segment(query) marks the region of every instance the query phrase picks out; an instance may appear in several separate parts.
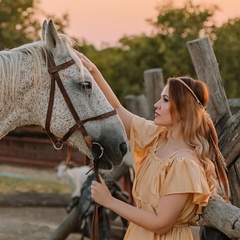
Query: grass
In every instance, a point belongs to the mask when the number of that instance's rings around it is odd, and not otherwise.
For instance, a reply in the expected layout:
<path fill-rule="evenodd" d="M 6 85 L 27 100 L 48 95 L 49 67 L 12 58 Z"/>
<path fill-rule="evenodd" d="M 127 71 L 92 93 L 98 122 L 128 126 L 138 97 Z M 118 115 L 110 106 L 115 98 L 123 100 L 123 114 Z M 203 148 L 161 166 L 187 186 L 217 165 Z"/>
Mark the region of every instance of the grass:
<path fill-rule="evenodd" d="M 59 182 L 55 182 L 46 180 L 42 180 L 26 178 L 24 179 L 18 178 L 14 178 L 2 176 L 0 178 L 0 194 L 4 194 L 25 193 L 29 193 L 27 192 L 36 193 L 47 193 L 66 194 L 70 194 L 70 190 L 68 186 Z"/>

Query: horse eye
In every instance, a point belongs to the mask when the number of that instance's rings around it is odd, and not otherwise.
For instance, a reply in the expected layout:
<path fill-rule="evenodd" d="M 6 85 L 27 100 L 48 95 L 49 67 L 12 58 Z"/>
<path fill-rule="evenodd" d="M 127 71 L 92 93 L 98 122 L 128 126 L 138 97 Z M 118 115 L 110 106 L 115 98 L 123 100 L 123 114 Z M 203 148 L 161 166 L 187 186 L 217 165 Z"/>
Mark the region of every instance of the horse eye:
<path fill-rule="evenodd" d="M 81 82 L 80 85 L 82 89 L 92 89 L 92 85 L 91 82 L 87 81 L 83 81 L 85 82 Z"/>

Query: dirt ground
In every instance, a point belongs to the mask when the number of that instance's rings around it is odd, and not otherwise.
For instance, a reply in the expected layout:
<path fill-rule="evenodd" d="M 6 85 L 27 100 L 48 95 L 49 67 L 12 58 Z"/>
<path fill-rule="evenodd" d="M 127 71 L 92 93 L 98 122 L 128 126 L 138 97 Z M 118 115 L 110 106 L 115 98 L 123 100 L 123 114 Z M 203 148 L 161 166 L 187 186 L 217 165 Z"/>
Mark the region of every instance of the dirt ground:
<path fill-rule="evenodd" d="M 52 208 L 44 207 L 46 208 L 38 207 L 20 207 L 16 208 L 10 207 L 6 207 L 4 208 L 0 208 L 0 239 L 3 240 L 47 240 L 57 227 L 59 223 L 63 220 L 66 215 L 65 209 L 61 208 Z M 67 240 L 80 240 L 80 234 L 70 234 Z"/>
<path fill-rule="evenodd" d="M 10 204 L 5 206 L 3 203 L 0 207 L 0 240 L 48 240 L 52 234 L 58 226 L 64 219 L 67 215 L 66 211 L 64 206 L 60 207 L 36 206 L 25 206 L 17 207 Z M 26 176 L 31 179 L 48 179 L 52 181 L 59 181 L 56 177 L 56 173 L 52 170 L 40 171 L 36 169 L 22 168 L 17 167 L 7 166 L 0 165 L 0 176 L 5 174 L 11 176 L 17 175 L 17 177 Z M 77 233 L 71 233 L 66 240 L 80 240 L 81 236 Z M 193 228 L 194 240 L 199 240 L 198 235 L 198 227 Z M 1 197 L 1 190 L 0 192 L 0 199 Z"/>
<path fill-rule="evenodd" d="M 48 240 L 51 235 L 55 230 L 62 219 L 66 216 L 65 209 L 61 208 L 42 208 L 36 207 L 28 208 L 30 207 L 14 208 L 10 208 L 0 208 L 0 239 L 3 240 Z M 80 234 L 75 233 L 71 233 L 66 240 L 80 240 Z M 194 240 L 198 240 L 198 228 L 194 228 L 193 231 L 194 236 Z"/>
<path fill-rule="evenodd" d="M 33 206 L 37 204 L 44 205 L 44 198 L 40 201 L 33 198 L 34 193 L 30 195 L 31 197 L 27 202 L 25 198 L 15 199 L 8 198 L 8 195 L 2 193 L 3 189 L 0 189 L 0 240 L 47 240 L 67 215 L 64 205 L 66 199 L 62 205 L 64 206 L 52 207 L 48 207 L 48 203 L 46 201 L 46 206 Z M 17 179 L 20 183 L 20 179 L 37 180 L 41 179 L 50 183 L 59 181 L 54 170 L 41 170 L 29 168 L 17 167 L 4 165 L 0 165 L 0 176 L 7 176 L 10 178 Z M 13 193 L 15 194 L 21 190 L 21 195 L 28 194 L 24 188 L 24 186 L 20 186 L 14 185 Z M 68 236 L 67 240 L 80 240 L 80 234 L 73 233 Z M 35 186 L 42 191 L 41 187 Z M 59 196 L 56 193 L 56 199 Z M 55 201 L 56 201 L 54 198 L 51 203 Z M 54 194 L 51 194 L 51 199 L 52 197 Z M 29 195 L 25 195 L 25 197 Z"/>

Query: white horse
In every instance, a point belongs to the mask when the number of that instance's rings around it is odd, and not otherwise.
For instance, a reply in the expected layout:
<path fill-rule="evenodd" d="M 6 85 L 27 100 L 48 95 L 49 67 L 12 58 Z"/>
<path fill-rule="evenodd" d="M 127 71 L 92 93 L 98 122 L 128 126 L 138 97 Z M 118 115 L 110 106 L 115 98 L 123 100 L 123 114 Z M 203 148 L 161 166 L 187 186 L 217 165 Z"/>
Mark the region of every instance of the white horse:
<path fill-rule="evenodd" d="M 48 23 L 44 20 L 42 31 L 42 41 L 31 43 L 9 50 L 0 51 L 0 139 L 17 127 L 27 125 L 39 125 L 46 129 L 46 121 L 49 103 L 51 84 L 52 79 L 48 71 L 49 67 L 47 65 L 51 56 L 56 65 L 58 66 L 72 60 L 72 63 L 62 69 L 58 73 L 62 83 L 80 120 L 91 118 L 113 111 L 113 109 L 98 86 L 93 79 L 91 75 L 83 65 L 73 49 L 71 41 L 66 35 L 58 34 L 51 19 Z M 92 158 L 99 155 L 99 168 L 106 169 L 110 169 L 121 164 L 123 156 L 127 152 L 126 137 L 122 124 L 118 116 L 113 114 L 102 119 L 97 119 L 90 120 L 82 125 L 78 123 L 76 128 L 65 140 L 72 144 L 78 149 Z M 58 85 L 53 88 L 55 95 L 52 110 L 50 117 L 49 130 L 56 140 L 62 139 L 72 126 L 76 125 L 76 119 L 70 111 L 62 94 Z M 83 134 L 83 129 L 87 133 L 95 147 L 91 148 L 91 145 Z"/>

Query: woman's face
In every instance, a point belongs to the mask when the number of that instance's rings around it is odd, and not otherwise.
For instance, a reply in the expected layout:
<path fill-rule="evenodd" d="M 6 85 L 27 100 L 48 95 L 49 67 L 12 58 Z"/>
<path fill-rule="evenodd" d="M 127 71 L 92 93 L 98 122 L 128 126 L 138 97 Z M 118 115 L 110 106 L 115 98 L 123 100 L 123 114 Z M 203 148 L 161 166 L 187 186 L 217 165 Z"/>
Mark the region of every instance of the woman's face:
<path fill-rule="evenodd" d="M 170 86 L 166 85 L 161 94 L 161 97 L 159 101 L 154 104 L 155 109 L 156 107 L 155 114 L 155 118 L 154 123 L 157 125 L 166 126 L 164 127 L 169 127 L 173 126 L 173 121 L 172 117 L 170 113 L 169 92 L 169 87 Z"/>

